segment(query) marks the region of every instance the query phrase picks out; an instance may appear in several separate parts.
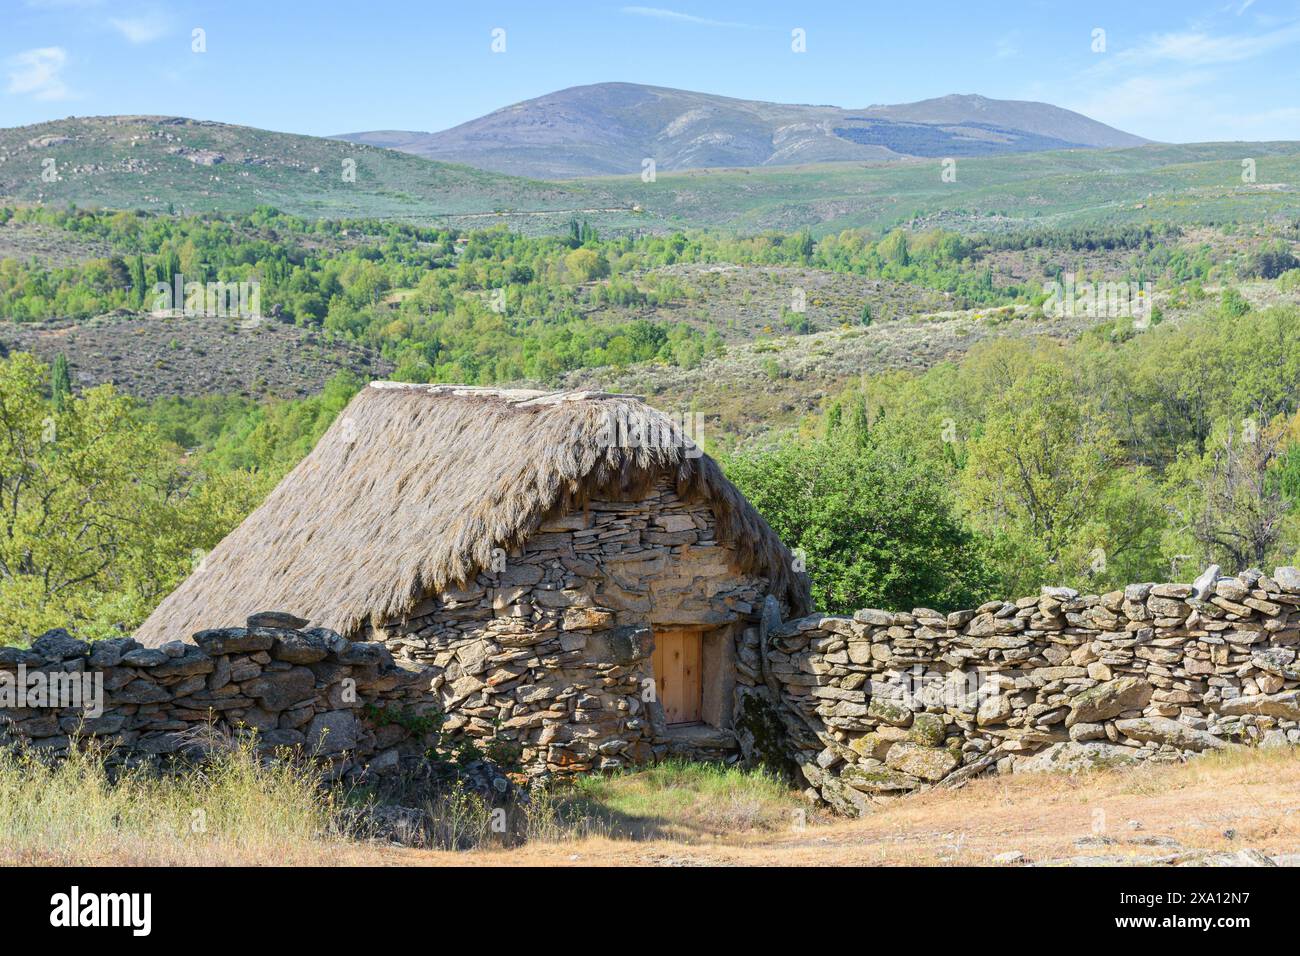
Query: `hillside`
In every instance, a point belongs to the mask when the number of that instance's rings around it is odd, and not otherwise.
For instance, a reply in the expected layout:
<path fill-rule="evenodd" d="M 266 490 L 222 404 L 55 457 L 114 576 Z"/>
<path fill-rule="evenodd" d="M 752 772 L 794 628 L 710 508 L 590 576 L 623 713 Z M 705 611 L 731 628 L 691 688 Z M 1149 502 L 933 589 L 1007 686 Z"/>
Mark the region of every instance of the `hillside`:
<path fill-rule="evenodd" d="M 852 228 L 884 229 L 899 225 L 938 226 L 964 232 L 1006 232 L 1021 228 L 1160 222 L 1182 223 L 1257 222 L 1300 214 L 1300 142 L 1148 145 L 1126 149 L 1061 151 L 959 159 L 953 183 L 941 180 L 939 160 L 892 163 L 835 163 L 786 168 L 715 169 L 660 173 L 654 183 L 643 183 L 638 175 L 589 180 L 619 202 L 640 204 L 659 227 L 712 227 L 744 232 L 809 228 L 816 235 Z M 1256 182 L 1242 182 L 1243 154 L 1256 160 Z"/>
<path fill-rule="evenodd" d="M 731 345 L 724 355 L 708 358 L 697 368 L 683 369 L 652 362 L 624 369 L 606 368 L 578 371 L 563 377 L 564 388 L 603 389 L 646 396 L 652 404 L 668 409 L 709 408 L 708 437 L 724 446 L 796 424 L 800 416 L 816 411 L 823 402 L 860 378 L 896 370 L 922 371 L 941 362 L 958 360 L 973 347 L 994 340 L 1074 340 L 1094 322 L 1083 317 L 1045 321 L 1033 319 L 1026 310 L 1009 308 L 937 312 L 861 327 L 833 327 L 806 335 L 771 337 Z"/>
<path fill-rule="evenodd" d="M 1145 138 L 1118 130 L 1076 112 L 1040 102 L 1015 100 L 1000 100 L 972 94 L 952 94 L 907 104 L 887 105 L 873 105 L 857 113 L 898 123 L 951 124 L 987 124 L 1053 139 L 1067 141 L 1094 148 L 1113 148 L 1137 146 L 1148 142 Z"/>
<path fill-rule="evenodd" d="M 153 117 L 103 117 L 65 120 L 0 131 L 0 202 L 158 210 L 247 212 L 264 204 L 307 218 L 375 217 L 477 230 L 500 222 L 528 235 L 562 232 L 574 218 L 588 221 L 603 233 L 664 232 L 690 227 L 745 232 L 810 229 L 818 235 L 850 228 L 884 229 L 897 225 L 940 226 L 963 232 L 1001 232 L 1018 228 L 1165 221 L 1184 223 L 1260 221 L 1300 214 L 1300 144 L 1291 142 L 1149 145 L 1120 149 L 1077 149 L 961 158 L 953 182 L 941 181 L 939 160 L 866 161 L 660 171 L 652 183 L 641 180 L 639 152 L 627 175 L 544 183 L 430 160 L 391 149 L 188 119 Z M 1243 153 L 1256 160 L 1256 182 L 1241 181 Z M 41 180 L 42 163 L 52 159 L 60 178 L 55 183 Z M 356 160 L 356 181 L 343 180 L 343 161 Z M 31 252 L 41 254 L 41 241 L 33 234 Z M 404 134 L 391 134 L 387 141 L 400 146 Z"/>
<path fill-rule="evenodd" d="M 755 328 L 751 338 L 730 342 L 724 355 L 707 357 L 697 368 L 683 368 L 657 363 L 578 370 L 564 375 L 560 384 L 567 388 L 605 390 L 646 396 L 656 407 L 708 409 L 707 438 L 725 449 L 789 427 L 855 382 L 899 370 L 922 372 L 944 362 L 959 362 L 966 353 L 995 341 L 1076 341 L 1107 320 L 1085 316 L 1044 317 L 1026 306 L 935 310 L 918 289 L 902 301 L 896 317 L 860 328 L 835 292 L 845 276 L 796 270 L 768 270 L 808 284 L 810 291 L 809 314 L 815 317 L 815 331 L 802 335 L 763 334 Z M 1245 282 L 1238 288 L 1255 309 L 1298 304 L 1299 295 L 1279 292 L 1271 282 Z M 737 276 L 731 290 L 707 289 L 707 310 L 725 317 L 742 306 L 753 311 Z M 1119 269 L 1123 253 L 1085 257 L 1071 253 L 1059 258 L 1081 271 Z M 1030 257 L 1021 253 L 989 257 L 998 282 L 1008 281 L 1027 264 Z M 861 282 L 857 293 L 880 314 L 890 307 L 888 284 Z M 1154 299 L 1173 326 L 1194 310 L 1159 291 Z M 1197 234 L 1170 245 L 1190 252 L 1207 235 Z M 1231 252 L 1222 247 L 1215 255 L 1227 259 Z M 536 381 L 513 383 L 536 387 Z"/>
<path fill-rule="evenodd" d="M 533 213 L 608 205 L 599 191 L 582 186 L 539 183 L 427 160 L 388 150 L 330 140 L 179 117 L 111 116 L 64 119 L 32 126 L 0 129 L 0 198 L 27 203 L 95 205 L 110 208 L 244 212 L 265 204 L 302 216 L 403 218 L 426 221 L 472 213 L 480 224 L 503 211 L 526 210 Z M 58 179 L 47 182 L 50 160 Z"/>
<path fill-rule="evenodd" d="M 396 149 L 435 159 L 516 175 L 550 179 L 640 173 L 644 158 L 653 158 L 659 170 L 792 165 L 840 161 L 889 161 L 917 157 L 975 156 L 1084 147 L 1138 146 L 1145 140 L 1049 104 L 954 95 L 910 104 L 849 109 L 830 106 L 769 103 L 630 83 L 603 83 L 566 89 L 511 105 L 443 132 L 378 131 L 343 134 L 340 139 Z"/>
<path fill-rule="evenodd" d="M 170 318 L 125 314 L 104 316 L 81 323 L 63 321 L 29 324 L 0 323 L 0 355 L 18 351 L 30 352 L 49 362 L 59 353 L 67 357 L 73 381 L 78 388 L 109 383 L 138 398 L 191 397 L 210 394 L 252 397 L 300 398 L 317 393 L 332 376 L 345 370 L 363 379 L 382 378 L 392 372 L 392 365 L 363 347 L 327 341 L 316 332 L 270 320 L 246 323 L 219 317 Z"/>

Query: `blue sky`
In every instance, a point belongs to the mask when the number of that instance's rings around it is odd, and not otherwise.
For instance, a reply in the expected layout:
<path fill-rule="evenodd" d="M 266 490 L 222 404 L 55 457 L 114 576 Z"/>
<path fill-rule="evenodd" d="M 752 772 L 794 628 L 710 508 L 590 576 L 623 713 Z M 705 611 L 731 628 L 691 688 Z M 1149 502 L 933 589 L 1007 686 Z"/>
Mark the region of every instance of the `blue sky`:
<path fill-rule="evenodd" d="M 0 0 L 0 126 L 22 125 L 70 115 L 137 113 L 175 114 L 316 135 L 379 128 L 439 130 L 513 102 L 574 85 L 614 79 L 766 100 L 858 106 L 909 101 L 954 92 L 1053 102 L 1147 137 L 1170 141 L 1300 138 L 1300 0 L 1065 2 L 950 2 L 939 0 L 775 3 L 650 0 L 636 5 L 613 2 L 449 3 L 438 0 L 258 0 Z M 807 52 L 792 52 L 791 31 L 805 30 Z M 194 28 L 205 31 L 206 53 L 192 52 Z M 492 52 L 492 30 L 504 29 L 505 52 Z M 1104 30 L 1104 50 L 1094 51 L 1096 30 Z"/>

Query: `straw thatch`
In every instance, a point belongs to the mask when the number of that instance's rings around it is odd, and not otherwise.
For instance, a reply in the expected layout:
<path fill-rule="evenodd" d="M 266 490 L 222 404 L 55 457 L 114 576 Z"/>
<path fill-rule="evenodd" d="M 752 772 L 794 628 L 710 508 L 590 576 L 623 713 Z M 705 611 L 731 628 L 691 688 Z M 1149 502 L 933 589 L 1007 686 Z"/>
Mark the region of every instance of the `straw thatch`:
<path fill-rule="evenodd" d="M 716 514 L 719 541 L 735 550 L 740 571 L 764 575 L 797 614 L 807 610 L 806 581 L 791 571 L 790 555 L 768 525 L 707 456 L 691 457 L 681 443 L 624 448 L 608 441 L 610 415 L 656 422 L 680 436 L 670 419 L 629 396 L 374 383 L 355 397 L 313 450 L 150 616 L 135 636 L 148 645 L 186 637 L 203 628 L 241 625 L 249 613 L 281 609 L 351 636 L 367 618 L 376 625 L 402 617 L 429 594 L 463 582 L 490 563 L 493 548 L 518 548 L 544 519 L 597 498 L 640 498 L 666 470 L 685 500 L 709 500 Z"/>

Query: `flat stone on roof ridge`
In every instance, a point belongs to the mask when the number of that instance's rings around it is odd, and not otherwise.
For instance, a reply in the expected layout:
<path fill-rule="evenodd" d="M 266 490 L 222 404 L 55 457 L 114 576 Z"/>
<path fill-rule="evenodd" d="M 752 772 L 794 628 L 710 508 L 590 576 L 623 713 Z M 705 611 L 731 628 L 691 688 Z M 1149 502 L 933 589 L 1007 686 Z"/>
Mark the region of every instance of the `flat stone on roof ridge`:
<path fill-rule="evenodd" d="M 383 381 L 372 381 L 368 387 L 380 390 L 416 390 L 431 395 L 453 395 L 461 397 L 488 397 L 499 398 L 509 403 L 521 406 L 546 405 L 568 402 L 622 399 L 643 402 L 642 397 L 630 394 L 590 390 L 566 390 L 550 391 L 533 389 L 451 384 L 430 384 Z"/>

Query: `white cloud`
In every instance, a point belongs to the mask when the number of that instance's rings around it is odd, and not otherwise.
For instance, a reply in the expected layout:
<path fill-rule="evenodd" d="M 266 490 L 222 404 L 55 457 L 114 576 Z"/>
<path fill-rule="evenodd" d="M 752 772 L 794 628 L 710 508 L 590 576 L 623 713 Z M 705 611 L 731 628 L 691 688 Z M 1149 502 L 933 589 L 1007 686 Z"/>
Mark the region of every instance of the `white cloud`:
<path fill-rule="evenodd" d="M 736 22 L 716 20 L 662 8 L 641 6 L 626 6 L 620 9 L 623 14 L 708 26 L 747 29 L 758 29 L 753 25 Z"/>
<path fill-rule="evenodd" d="M 1086 99 L 1072 104 L 1070 108 L 1106 123 L 1119 126 L 1141 120 L 1180 114 L 1187 106 L 1189 98 L 1202 97 L 1205 84 L 1213 78 L 1207 73 L 1195 72 L 1168 76 L 1148 75 L 1132 75 L 1117 83 L 1093 92 Z M 1140 128 L 1134 131 L 1146 136 Z"/>
<path fill-rule="evenodd" d="M 1236 62 L 1254 58 L 1300 41 L 1300 23 L 1291 23 L 1271 31 L 1252 34 L 1215 35 L 1201 29 L 1155 35 L 1145 44 L 1129 53 L 1136 59 L 1159 59 L 1199 65 Z"/>
<path fill-rule="evenodd" d="M 1244 140 L 1300 139 L 1300 107 L 1259 105 L 1259 109 L 1251 111 L 1248 97 L 1243 99 L 1241 91 L 1223 84 L 1216 73 L 1204 69 L 1168 75 L 1145 74 L 1133 75 L 1078 99 L 1067 99 L 1062 105 L 1102 122 L 1155 140 L 1171 142 L 1194 142 Z"/>
<path fill-rule="evenodd" d="M 110 18 L 109 22 L 117 31 L 131 43 L 136 44 L 148 43 L 161 37 L 167 32 L 168 26 L 160 16 L 142 16 L 133 18 Z"/>
<path fill-rule="evenodd" d="M 1175 142 L 1196 142 L 1247 139 L 1283 139 L 1297 136 L 1297 109 L 1259 78 L 1279 61 L 1292 60 L 1300 40 L 1300 19 L 1263 19 L 1244 0 L 1232 0 L 1231 5 L 1220 8 L 1217 23 L 1204 18 L 1163 33 L 1150 34 L 1112 55 L 1091 58 L 1093 62 L 1073 76 L 1068 87 L 1055 89 L 1060 102 L 1095 119 L 1153 139 Z M 1249 10 L 1248 26 L 1233 16 Z"/>
<path fill-rule="evenodd" d="M 61 74 L 67 60 L 67 52 L 60 47 L 43 47 L 24 51 L 8 59 L 6 64 L 9 68 L 7 92 L 11 94 L 26 95 L 42 101 L 67 99 L 70 94 Z"/>

